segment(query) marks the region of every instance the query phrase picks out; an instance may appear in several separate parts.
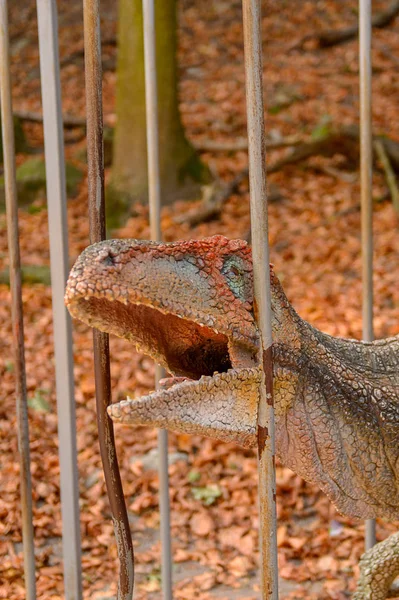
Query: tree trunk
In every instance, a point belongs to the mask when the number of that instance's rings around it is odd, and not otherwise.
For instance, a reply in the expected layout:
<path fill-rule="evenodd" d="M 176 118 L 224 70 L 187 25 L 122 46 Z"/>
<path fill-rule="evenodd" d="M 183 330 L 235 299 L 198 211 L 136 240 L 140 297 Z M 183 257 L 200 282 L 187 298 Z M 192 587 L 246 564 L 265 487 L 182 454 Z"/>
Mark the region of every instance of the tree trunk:
<path fill-rule="evenodd" d="M 129 203 L 133 201 L 147 201 L 147 169 L 143 31 L 142 0 L 119 0 L 118 56 L 117 73 L 116 108 L 117 120 L 114 143 L 112 180 L 111 189 Z M 159 145 L 162 203 L 167 204 L 177 199 L 186 199 L 198 196 L 200 184 L 210 180 L 210 172 L 201 162 L 194 149 L 186 139 L 180 117 L 178 102 L 178 85 L 176 51 L 177 47 L 177 25 L 176 0 L 156 0 L 155 5 L 156 27 L 156 48 L 158 95 Z M 111 203 L 115 195 L 111 193 Z"/>

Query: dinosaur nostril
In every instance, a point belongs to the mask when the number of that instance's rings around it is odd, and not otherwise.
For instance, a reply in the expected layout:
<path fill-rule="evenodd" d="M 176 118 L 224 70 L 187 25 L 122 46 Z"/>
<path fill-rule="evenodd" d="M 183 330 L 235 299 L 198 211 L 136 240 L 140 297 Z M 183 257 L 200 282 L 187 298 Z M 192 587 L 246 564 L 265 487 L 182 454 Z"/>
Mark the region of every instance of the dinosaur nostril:
<path fill-rule="evenodd" d="M 98 262 L 105 266 L 114 266 L 115 263 L 113 254 L 111 248 L 103 248 L 98 254 L 96 258 L 96 262 Z"/>
<path fill-rule="evenodd" d="M 104 257 L 102 261 L 103 265 L 108 266 L 112 266 L 114 265 L 114 261 L 113 257 L 109 254 L 108 255 Z"/>

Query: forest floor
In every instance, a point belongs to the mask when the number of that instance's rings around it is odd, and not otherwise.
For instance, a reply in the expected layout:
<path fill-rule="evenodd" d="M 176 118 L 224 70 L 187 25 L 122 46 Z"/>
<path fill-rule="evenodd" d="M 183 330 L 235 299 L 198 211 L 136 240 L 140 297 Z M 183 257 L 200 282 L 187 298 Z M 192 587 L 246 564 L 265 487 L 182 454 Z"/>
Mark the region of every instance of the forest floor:
<path fill-rule="evenodd" d="M 311 157 L 307 161 L 283 168 L 269 177 L 269 182 L 277 185 L 282 197 L 270 205 L 270 237 L 272 261 L 288 296 L 301 316 L 328 334 L 361 339 L 361 268 L 358 164 L 350 164 L 341 154 L 330 157 Z M 257 464 L 255 452 L 207 439 L 170 434 L 170 493 L 174 563 L 175 599 L 259 599 L 257 572 Z M 330 123 L 340 126 L 359 122 L 357 40 L 321 50 L 311 40 L 298 50 L 290 50 L 296 41 L 323 28 L 337 29 L 356 22 L 357 2 L 305 1 L 294 11 L 292 1 L 266 2 L 262 24 L 264 39 L 264 79 L 267 130 L 277 138 L 295 135 L 310 136 Z M 188 137 L 198 146 L 206 140 L 228 143 L 246 135 L 244 72 L 240 1 L 190 2 L 180 2 L 180 44 L 181 110 Z M 295 598 L 343 600 L 354 590 L 364 539 L 364 524 L 338 515 L 324 494 L 282 466 L 277 466 L 278 534 L 281 599 Z M 52 600 L 63 596 L 57 416 L 55 395 L 51 288 L 43 285 L 25 285 L 23 292 L 32 470 L 38 598 Z M 115 597 L 118 563 L 98 449 L 95 413 L 91 330 L 76 321 L 74 325 L 75 374 L 84 598 L 96 600 Z M 0 414 L 0 581 L 0 599 L 17 600 L 24 598 L 18 461 L 9 290 L 5 285 L 0 286 Z M 156 431 L 148 429 L 115 429 L 124 488 L 136 552 L 136 598 L 141 600 L 161 597 Z M 378 339 L 399 333 L 399 219 L 390 199 L 382 170 L 374 173 L 374 278 L 375 334 Z M 399 142 L 399 17 L 387 27 L 373 32 L 373 128 Z M 11 5 L 11 43 L 15 109 L 41 112 L 35 2 Z M 200 205 L 179 202 L 162 210 L 162 229 L 165 240 L 197 238 L 219 233 L 231 238 L 247 236 L 250 224 L 247 181 L 228 199 L 219 218 L 193 227 L 177 220 Z M 83 63 L 79 53 L 83 47 L 81 2 L 60 3 L 60 57 L 75 56 L 62 67 L 63 112 L 83 117 L 85 112 Z M 113 400 L 149 391 L 153 386 L 153 363 L 124 341 L 113 338 L 111 342 Z M 47 211 L 42 199 L 35 202 L 33 210 L 19 210 L 22 263 L 26 265 L 49 265 Z M 69 247 L 71 263 L 88 243 L 87 182 L 85 176 L 75 197 L 68 200 Z M 224 181 L 230 180 L 247 165 L 247 151 L 202 153 L 203 158 Z M 104 112 L 107 125 L 115 123 L 115 46 L 105 46 Z M 115 236 L 149 239 L 148 207 L 136 206 L 136 213 Z M 102 2 L 102 32 L 104 39 L 116 36 L 115 2 Z M 30 145 L 40 154 L 43 147 L 42 125 L 27 122 L 23 127 Z M 0 215 L 0 271 L 8 265 L 5 215 Z M 83 141 L 66 145 L 66 157 L 83 169 Z M 376 522 L 379 540 L 396 530 L 399 523 Z M 283 156 L 285 150 L 269 152 L 268 162 Z M 375 10 L 383 8 L 387 2 L 372 2 Z M 27 158 L 23 153 L 16 156 L 19 165 Z"/>

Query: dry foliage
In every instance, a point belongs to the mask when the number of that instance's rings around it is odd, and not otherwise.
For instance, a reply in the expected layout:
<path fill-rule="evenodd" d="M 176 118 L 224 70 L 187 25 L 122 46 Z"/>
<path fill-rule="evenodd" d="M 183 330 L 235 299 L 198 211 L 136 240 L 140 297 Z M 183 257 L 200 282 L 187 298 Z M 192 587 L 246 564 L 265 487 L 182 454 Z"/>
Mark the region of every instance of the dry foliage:
<path fill-rule="evenodd" d="M 170 451 L 182 453 L 169 468 L 176 599 L 257 598 L 257 479 L 255 454 L 240 448 L 195 437 L 170 435 Z M 354 207 L 359 203 L 359 183 L 332 176 L 324 167 L 345 170 L 347 166 L 340 155 L 313 159 L 306 165 L 292 165 L 269 177 L 278 186 L 284 199 L 270 205 L 272 260 L 290 298 L 301 315 L 326 332 L 341 336 L 361 337 L 360 218 Z M 265 46 L 265 85 L 268 129 L 281 136 L 310 135 L 327 116 L 337 125 L 356 123 L 358 116 L 358 80 L 357 45 L 355 41 L 326 50 L 287 52 L 293 41 L 317 30 L 354 24 L 356 2 L 306 2 L 295 12 L 290 2 L 266 3 L 263 22 Z M 245 136 L 245 101 L 240 1 L 204 3 L 186 0 L 181 3 L 180 23 L 181 109 L 188 136 L 199 143 L 204 138 L 222 142 Z M 322 493 L 278 465 L 278 540 L 282 598 L 345 599 L 354 588 L 358 560 L 363 548 L 363 524 L 337 515 Z M 51 289 L 39 285 L 23 287 L 28 393 L 34 400 L 29 416 L 30 425 L 38 597 L 50 600 L 62 597 L 61 528 L 57 426 L 52 338 Z M 117 566 L 116 551 L 98 450 L 94 405 L 91 332 L 79 323 L 74 324 L 78 451 L 84 583 L 84 598 L 97 599 L 115 596 Z M 24 597 L 15 406 L 12 361 L 9 289 L 0 285 L 1 359 L 0 482 L 0 598 L 20 600 Z M 150 429 L 116 429 L 122 476 L 136 550 L 136 599 L 159 598 L 158 476 L 143 460 L 156 445 L 156 433 Z M 399 289 L 397 284 L 399 251 L 398 218 L 389 199 L 375 205 L 375 336 L 382 337 L 399 333 Z M 375 127 L 399 141 L 397 57 L 399 49 L 398 21 L 376 32 L 373 53 L 373 118 Z M 11 22 L 15 109 L 40 111 L 35 9 L 33 0 L 21 8 L 14 3 Z M 249 230 L 248 192 L 245 185 L 225 203 L 221 219 L 191 228 L 176 218 L 196 207 L 196 203 L 178 203 L 162 212 L 162 227 L 166 240 L 221 234 L 242 238 Z M 147 391 L 153 386 L 153 364 L 122 340 L 111 339 L 113 399 Z M 49 264 L 46 209 L 34 214 L 20 211 L 22 261 L 26 264 Z M 82 4 L 74 0 L 60 5 L 60 43 L 62 58 L 82 50 Z M 75 258 L 88 242 L 86 182 L 82 183 L 78 197 L 68 202 L 70 256 Z M 62 70 L 64 113 L 84 116 L 83 73 L 81 62 L 72 60 Z M 232 180 L 247 164 L 246 152 L 203 154 L 224 181 Z M 149 238 L 148 210 L 140 206 L 118 236 Z M 107 71 L 104 78 L 105 121 L 113 124 L 115 73 Z M 114 2 L 103 2 L 103 36 L 116 34 Z M 30 123 L 24 126 L 31 146 L 42 147 L 41 124 Z M 0 215 L 0 270 L 7 265 L 5 217 Z M 373 195 L 378 198 L 387 193 L 383 174 L 374 178 Z M 377 523 L 380 539 L 395 529 L 395 524 Z M 83 143 L 67 146 L 67 155 L 74 160 Z M 106 57 L 114 56 L 115 47 L 106 46 Z M 272 152 L 276 160 L 285 150 Z M 376 2 L 376 10 L 387 4 Z"/>

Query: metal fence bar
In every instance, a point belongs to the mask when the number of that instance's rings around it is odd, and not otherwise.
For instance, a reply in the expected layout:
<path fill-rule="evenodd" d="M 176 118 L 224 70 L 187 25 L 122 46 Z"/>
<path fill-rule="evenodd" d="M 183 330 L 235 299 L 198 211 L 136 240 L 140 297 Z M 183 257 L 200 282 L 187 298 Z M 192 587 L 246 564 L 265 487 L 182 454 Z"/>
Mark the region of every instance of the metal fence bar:
<path fill-rule="evenodd" d="M 18 444 L 20 455 L 20 487 L 22 522 L 22 531 L 26 596 L 27 600 L 35 600 L 36 596 L 34 547 L 33 535 L 32 494 L 30 468 L 29 430 L 28 419 L 25 362 L 21 273 L 18 224 L 18 207 L 15 168 L 14 128 L 13 123 L 11 87 L 9 65 L 9 48 L 7 0 L 0 0 L 0 96 L 6 207 L 11 299 L 12 326 L 13 338 Z"/>
<path fill-rule="evenodd" d="M 361 181 L 361 234 L 362 256 L 362 280 L 363 284 L 362 299 L 363 340 L 368 341 L 373 341 L 373 251 L 372 212 L 372 124 L 371 101 L 371 0 L 359 0 L 359 52 L 360 98 L 360 159 Z M 376 528 L 374 519 L 370 519 L 366 521 L 365 549 L 371 548 L 376 542 Z"/>
<path fill-rule="evenodd" d="M 46 167 L 46 183 L 49 227 L 52 297 L 58 425 L 60 468 L 62 527 L 65 597 L 71 600 L 76 600 L 82 598 L 81 565 L 81 546 L 79 512 L 79 491 L 77 461 L 75 400 L 74 393 L 72 339 L 70 317 L 64 303 L 65 286 L 69 270 L 64 148 L 60 82 L 58 44 L 58 24 L 56 0 L 37 0 L 41 81 Z"/>
<path fill-rule="evenodd" d="M 132 540 L 117 459 L 112 421 L 107 414 L 107 407 L 111 402 L 109 343 L 109 336 L 95 329 L 93 335 L 97 414 L 100 449 L 117 546 L 120 567 L 117 600 L 129 600 L 133 597 L 134 579 L 134 557 Z M 99 9 L 99 0 L 84 0 L 84 40 L 87 117 L 88 192 L 89 200 L 90 243 L 99 242 L 106 237 L 105 216 L 103 134 L 101 47 Z"/>
<path fill-rule="evenodd" d="M 157 86 L 156 55 L 155 19 L 154 8 L 154 0 L 143 0 L 144 55 L 145 69 L 147 144 L 149 196 L 151 240 L 161 240 L 160 212 L 161 198 L 159 162 L 158 117 Z M 172 561 L 170 523 L 169 483 L 168 468 L 168 430 L 159 429 L 158 434 L 160 505 L 161 562 L 162 587 L 163 599 L 172 600 Z M 155 375 L 156 384 L 164 375 L 164 369 L 156 364 Z"/>
<path fill-rule="evenodd" d="M 263 600 L 269 599 L 278 600 L 277 540 L 276 535 L 276 499 L 273 388 L 272 355 L 271 298 L 269 265 L 268 224 L 265 153 L 265 136 L 262 77 L 261 0 L 243 0 L 244 41 L 249 154 L 249 172 L 251 212 L 252 247 L 256 316 L 261 335 L 261 345 L 260 352 L 264 374 L 264 383 L 260 388 L 260 396 L 258 420 L 258 457 L 260 521 L 261 589 Z"/>

